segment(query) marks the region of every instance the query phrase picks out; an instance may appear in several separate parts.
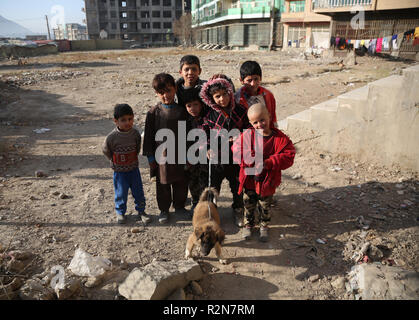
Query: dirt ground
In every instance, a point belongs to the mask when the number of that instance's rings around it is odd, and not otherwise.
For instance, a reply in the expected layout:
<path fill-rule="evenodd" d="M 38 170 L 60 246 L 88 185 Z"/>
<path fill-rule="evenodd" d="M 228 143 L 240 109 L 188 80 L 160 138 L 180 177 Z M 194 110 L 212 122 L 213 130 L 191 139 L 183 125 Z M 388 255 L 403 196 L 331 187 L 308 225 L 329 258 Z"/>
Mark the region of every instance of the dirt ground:
<path fill-rule="evenodd" d="M 281 119 L 370 82 L 399 72 L 410 63 L 369 57 L 357 57 L 358 65 L 338 67 L 339 58 L 305 58 L 298 52 L 203 51 L 174 49 L 141 50 L 70 53 L 26 59 L 26 65 L 18 66 L 17 61 L 0 61 L 0 250 L 22 250 L 31 252 L 36 256 L 21 274 L 26 278 L 50 269 L 55 265 L 68 266 L 77 248 L 110 259 L 118 270 L 127 270 L 146 265 L 154 259 L 171 260 L 183 259 L 186 241 L 192 229 L 191 221 L 185 216 L 171 214 L 169 225 L 159 225 L 156 219 L 145 228 L 131 216 L 126 226 L 117 225 L 113 205 L 112 171 L 101 151 L 101 145 L 105 137 L 113 128 L 112 109 L 115 103 L 129 103 L 134 109 L 138 128 L 143 126 L 147 109 L 157 101 L 150 84 L 155 73 L 168 72 L 177 78 L 180 58 L 187 53 L 197 54 L 201 60 L 203 80 L 219 72 L 229 75 L 239 88 L 239 65 L 247 59 L 257 60 L 263 68 L 263 84 L 274 93 L 277 103 L 277 117 Z M 234 225 L 230 206 L 232 199 L 227 183 L 223 184 L 220 202 L 222 226 L 226 233 L 224 253 L 230 264 L 220 266 L 214 254 L 198 259 L 207 273 L 200 283 L 204 293 L 200 295 L 187 294 L 188 299 L 279 299 L 350 300 L 357 298 L 339 282 L 355 263 L 353 255 L 366 240 L 377 250 L 369 255 L 370 263 L 392 264 L 418 272 L 419 190 L 418 172 L 404 172 L 397 167 L 385 168 L 373 163 L 363 163 L 353 158 L 316 151 L 315 138 L 290 136 L 297 149 L 295 164 L 283 173 L 283 182 L 275 195 L 269 241 L 261 244 L 256 232 L 250 241 L 242 241 L 239 228 Z M 119 280 L 111 280 L 93 288 L 84 288 L 83 293 L 73 299 L 119 299 L 117 288 Z M 147 160 L 140 156 L 140 164 L 147 201 L 147 212 L 156 218 L 158 214 L 154 183 L 149 179 Z M 133 199 L 130 195 L 128 213 L 135 213 Z M 42 134 L 33 131 L 42 128 L 51 129 Z M 44 176 L 36 177 L 35 171 L 42 171 Z"/>

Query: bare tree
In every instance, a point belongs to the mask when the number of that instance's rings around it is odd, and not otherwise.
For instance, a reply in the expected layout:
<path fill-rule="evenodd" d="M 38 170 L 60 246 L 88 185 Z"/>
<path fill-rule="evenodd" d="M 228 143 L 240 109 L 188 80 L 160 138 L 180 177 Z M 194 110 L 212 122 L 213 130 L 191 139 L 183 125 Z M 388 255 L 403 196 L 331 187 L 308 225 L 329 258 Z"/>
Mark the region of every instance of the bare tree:
<path fill-rule="evenodd" d="M 192 41 L 192 26 L 191 28 L 192 17 L 190 13 L 187 13 L 183 15 L 178 19 L 173 22 L 173 32 L 176 37 L 181 41 L 183 45 L 188 46 L 190 46 Z"/>

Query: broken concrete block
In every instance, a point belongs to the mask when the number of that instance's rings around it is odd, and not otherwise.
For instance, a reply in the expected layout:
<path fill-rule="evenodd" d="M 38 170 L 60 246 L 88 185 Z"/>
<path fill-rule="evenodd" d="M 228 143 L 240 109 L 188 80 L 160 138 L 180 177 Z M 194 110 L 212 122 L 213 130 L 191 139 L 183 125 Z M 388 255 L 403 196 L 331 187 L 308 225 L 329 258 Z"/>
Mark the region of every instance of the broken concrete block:
<path fill-rule="evenodd" d="M 66 280 L 66 282 L 63 288 L 59 287 L 61 286 L 56 286 L 55 288 L 55 292 L 59 300 L 63 300 L 67 299 L 71 297 L 78 291 L 81 289 L 81 283 L 79 279 L 72 279 L 70 280 Z"/>
<path fill-rule="evenodd" d="M 75 252 L 75 254 L 68 268 L 76 275 L 80 276 L 95 277 L 102 275 L 107 271 L 112 269 L 112 264 L 109 260 L 102 257 L 95 257 L 84 251 L 78 248 Z"/>
<path fill-rule="evenodd" d="M 202 279 L 203 273 L 199 264 L 191 259 L 186 260 L 174 261 L 159 261 L 155 260 L 151 263 L 142 268 L 135 268 L 128 276 L 125 280 L 119 287 L 119 293 L 126 298 L 130 300 L 161 300 L 166 298 L 179 288 L 183 288 L 188 285 L 190 281 Z"/>
<path fill-rule="evenodd" d="M 363 300 L 419 300 L 419 273 L 412 271 L 405 270 L 399 267 L 379 265 L 380 264 L 361 264 L 353 267 L 348 275 L 349 277 L 349 286 L 352 291 L 359 294 Z"/>

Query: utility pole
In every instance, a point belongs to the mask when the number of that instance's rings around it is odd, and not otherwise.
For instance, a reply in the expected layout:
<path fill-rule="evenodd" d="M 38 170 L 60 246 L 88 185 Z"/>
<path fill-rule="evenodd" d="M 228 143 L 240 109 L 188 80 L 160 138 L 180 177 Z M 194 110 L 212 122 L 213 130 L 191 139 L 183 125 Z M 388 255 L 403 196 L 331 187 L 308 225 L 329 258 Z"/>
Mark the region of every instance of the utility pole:
<path fill-rule="evenodd" d="M 270 17 L 270 39 L 268 51 L 272 51 L 274 39 L 274 0 L 271 0 Z"/>
<path fill-rule="evenodd" d="M 50 28 L 49 27 L 48 17 L 49 16 L 45 15 L 47 27 L 48 33 L 48 39 L 51 40 Z"/>

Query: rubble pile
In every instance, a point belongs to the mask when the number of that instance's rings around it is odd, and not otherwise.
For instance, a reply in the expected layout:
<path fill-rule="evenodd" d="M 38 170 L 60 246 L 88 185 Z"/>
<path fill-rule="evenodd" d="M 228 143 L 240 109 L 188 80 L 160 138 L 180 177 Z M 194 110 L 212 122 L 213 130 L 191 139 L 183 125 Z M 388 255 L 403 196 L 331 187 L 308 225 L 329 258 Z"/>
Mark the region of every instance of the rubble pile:
<path fill-rule="evenodd" d="M 71 79 L 88 76 L 89 74 L 88 72 L 80 71 L 74 71 L 64 70 L 62 71 L 32 72 L 24 72 L 20 74 L 9 76 L 4 76 L 0 78 L 0 80 L 11 86 L 16 87 L 24 86 L 29 85 L 34 85 L 40 82 L 47 81 L 53 81 L 67 79 Z"/>

